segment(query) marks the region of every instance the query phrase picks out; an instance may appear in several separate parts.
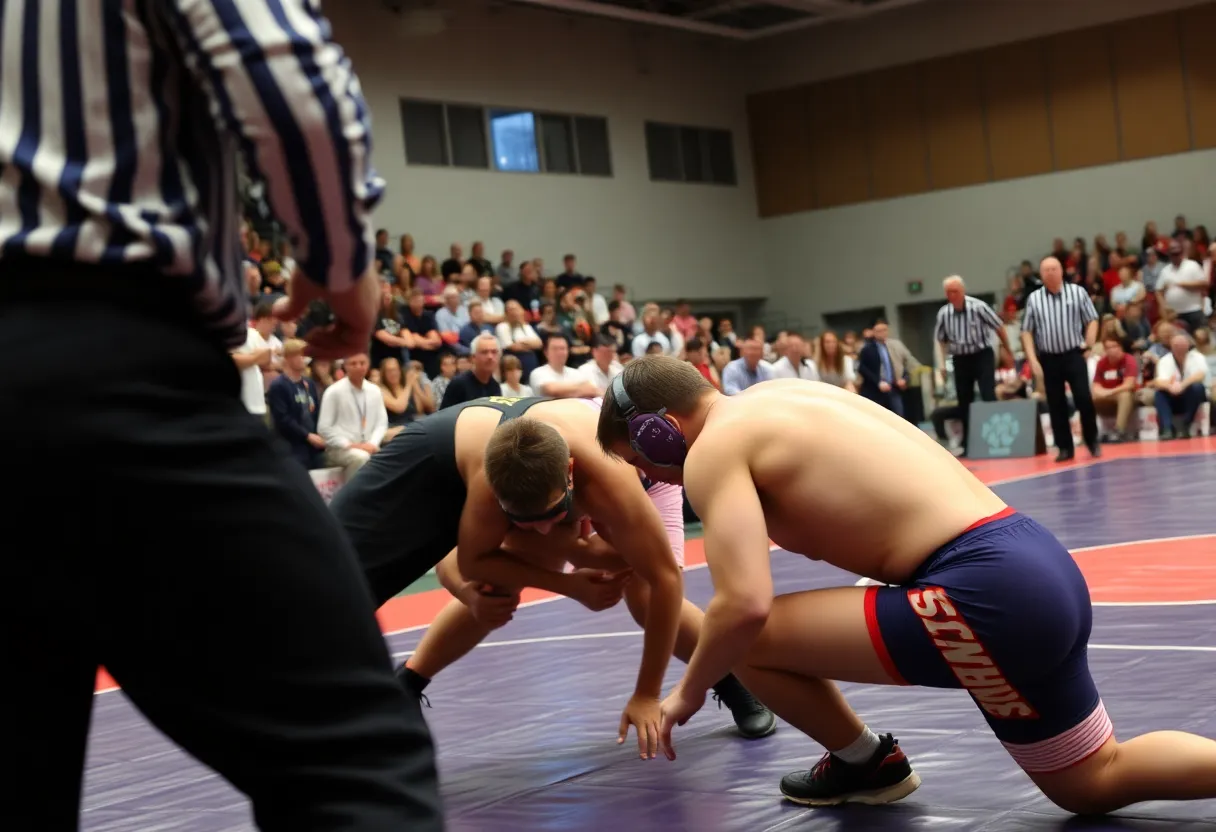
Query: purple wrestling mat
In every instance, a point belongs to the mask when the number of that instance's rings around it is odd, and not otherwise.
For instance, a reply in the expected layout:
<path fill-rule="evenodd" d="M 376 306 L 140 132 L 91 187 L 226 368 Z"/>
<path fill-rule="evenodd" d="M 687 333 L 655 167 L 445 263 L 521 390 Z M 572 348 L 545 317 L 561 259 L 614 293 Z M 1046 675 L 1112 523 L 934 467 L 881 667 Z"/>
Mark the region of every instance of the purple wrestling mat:
<path fill-rule="evenodd" d="M 1033 829 L 1216 830 L 1216 801 L 1142 804 L 1100 820 L 1075 820 L 1049 803 L 1003 751 L 965 692 L 844 685 L 850 703 L 877 731 L 895 733 L 924 781 L 919 791 L 894 806 L 811 810 L 781 800 L 776 787 L 782 774 L 812 765 L 823 749 L 784 723 L 771 738 L 750 742 L 735 736 L 729 713 L 711 701 L 675 736 L 679 760 L 639 760 L 633 738 L 622 748 L 615 743 L 617 721 L 636 674 L 642 639 L 623 606 L 593 615 L 572 601 L 561 599 L 529 606 L 481 647 L 437 678 L 427 691 L 433 707 L 425 712 L 436 739 L 451 832 L 646 830 L 712 832 L 794 830 Z M 1070 549 L 1088 549 L 1083 561 L 1096 601 L 1091 657 L 1093 671 L 1120 738 L 1159 729 L 1181 729 L 1216 738 L 1216 509 L 1216 455 L 1121 460 L 1026 478 L 995 489 L 1007 502 L 1051 528 Z M 86 779 L 83 828 L 95 832 L 223 832 L 252 829 L 247 801 L 226 783 L 177 749 L 146 723 L 119 692 L 96 697 Z M 775 551 L 773 561 L 777 592 L 853 583 L 853 577 L 824 565 Z M 687 596 L 703 607 L 712 593 L 707 570 L 694 568 L 686 574 Z M 1162 590 L 1121 573 L 1130 551 L 1144 568 L 1169 577 Z M 418 642 L 419 631 L 389 637 L 398 661 Z M 1121 578 L 1143 600 L 1119 601 Z M 666 686 L 676 683 L 684 667 L 673 660 Z M 1180 584 L 1191 594 L 1181 601 L 1173 594 Z"/>

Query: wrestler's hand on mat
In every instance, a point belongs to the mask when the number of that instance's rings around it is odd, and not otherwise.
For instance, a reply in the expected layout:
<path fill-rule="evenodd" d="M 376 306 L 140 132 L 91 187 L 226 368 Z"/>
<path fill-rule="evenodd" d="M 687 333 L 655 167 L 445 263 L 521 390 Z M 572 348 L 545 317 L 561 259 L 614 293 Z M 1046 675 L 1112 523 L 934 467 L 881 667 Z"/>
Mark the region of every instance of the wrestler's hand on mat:
<path fill-rule="evenodd" d="M 326 326 L 315 327 L 304 336 L 309 345 L 307 352 L 310 356 L 323 359 L 342 359 L 366 350 L 374 328 L 378 311 L 381 290 L 379 278 L 370 270 L 344 292 L 332 292 L 314 283 L 298 272 L 294 273 L 289 283 L 287 296 L 276 301 L 274 305 L 274 316 L 285 321 L 295 321 L 302 317 L 310 304 L 316 300 L 323 300 L 334 314 L 334 322 Z"/>
<path fill-rule="evenodd" d="M 659 699 L 634 695 L 627 704 L 622 715 L 619 731 L 618 744 L 622 744 L 626 741 L 631 724 L 636 729 L 639 751 L 641 759 L 651 759 L 656 758 L 659 744 L 661 704 Z"/>
<path fill-rule="evenodd" d="M 512 619 L 520 600 L 520 593 L 503 590 L 488 585 L 470 582 L 466 585 L 463 600 L 473 616 L 480 623 L 495 629 L 500 628 Z"/>
<path fill-rule="evenodd" d="M 596 569 L 575 569 L 569 576 L 570 580 L 567 596 L 579 602 L 592 611 L 601 611 L 611 608 L 622 600 L 625 583 L 631 574 L 630 570 L 614 573 Z"/>
<path fill-rule="evenodd" d="M 677 685 L 661 704 L 660 741 L 665 756 L 670 760 L 676 760 L 676 755 L 671 736 L 673 727 L 683 725 L 702 708 L 706 700 L 707 692 L 703 691 L 697 696 L 687 691 L 682 683 Z"/>

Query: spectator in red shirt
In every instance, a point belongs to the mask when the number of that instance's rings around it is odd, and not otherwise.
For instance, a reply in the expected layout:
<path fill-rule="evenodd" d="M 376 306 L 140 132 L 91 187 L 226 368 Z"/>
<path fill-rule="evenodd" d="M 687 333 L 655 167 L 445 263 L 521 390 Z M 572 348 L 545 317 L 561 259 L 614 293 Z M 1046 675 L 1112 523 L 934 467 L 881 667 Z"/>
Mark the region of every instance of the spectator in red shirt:
<path fill-rule="evenodd" d="M 1116 418 L 1116 432 L 1110 441 L 1121 442 L 1130 440 L 1127 430 L 1135 402 L 1135 392 L 1138 375 L 1138 366 L 1135 358 L 1125 352 L 1119 339 L 1112 335 L 1103 339 L 1104 355 L 1098 360 L 1092 384 L 1092 395 L 1096 411 L 1100 415 L 1109 415 L 1113 412 Z"/>

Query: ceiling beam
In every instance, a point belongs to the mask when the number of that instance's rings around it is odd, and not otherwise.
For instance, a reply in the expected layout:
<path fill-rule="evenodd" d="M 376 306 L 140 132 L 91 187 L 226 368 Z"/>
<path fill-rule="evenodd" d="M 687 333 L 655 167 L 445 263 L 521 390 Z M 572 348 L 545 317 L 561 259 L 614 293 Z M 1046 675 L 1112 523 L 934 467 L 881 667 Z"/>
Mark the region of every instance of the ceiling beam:
<path fill-rule="evenodd" d="M 680 17 L 690 20 L 701 20 L 731 11 L 762 5 L 779 6 L 820 16 L 830 17 L 834 19 L 858 13 L 859 8 L 841 0 L 724 0 L 721 2 Z"/>
<path fill-rule="evenodd" d="M 834 16 L 816 17 L 786 22 L 747 33 L 745 39 L 751 41 L 764 39 L 824 24 L 870 17 L 889 10 L 922 4 L 933 0 L 887 0 L 887 2 L 863 7 L 855 7 L 847 14 L 839 14 Z M 767 4 L 783 6 L 789 8 L 801 8 L 798 4 L 807 0 L 762 0 Z"/>
<path fill-rule="evenodd" d="M 511 0 L 514 2 L 568 13 L 594 16 L 681 30 L 736 40 L 749 40 L 749 33 L 741 29 L 652 12 L 622 7 L 590 0 Z"/>
<path fill-rule="evenodd" d="M 858 6 L 843 0 L 727 0 L 685 16 L 676 16 L 589 0 L 508 0 L 512 2 L 567 13 L 607 18 L 741 41 L 755 41 L 803 29 L 835 22 L 869 17 L 888 10 L 921 4 L 932 0 L 890 0 L 865 6 Z M 703 19 L 731 10 L 752 7 L 759 5 L 775 5 L 808 13 L 808 17 L 753 31 L 707 22 Z"/>

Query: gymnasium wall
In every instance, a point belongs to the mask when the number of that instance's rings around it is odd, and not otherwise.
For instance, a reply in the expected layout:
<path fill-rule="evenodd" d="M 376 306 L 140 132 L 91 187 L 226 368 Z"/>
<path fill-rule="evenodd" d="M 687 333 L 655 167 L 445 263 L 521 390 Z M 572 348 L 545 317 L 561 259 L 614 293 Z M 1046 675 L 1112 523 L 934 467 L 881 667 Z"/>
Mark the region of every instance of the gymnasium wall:
<path fill-rule="evenodd" d="M 541 256 L 556 271 L 563 253 L 577 252 L 581 270 L 608 282 L 644 285 L 648 297 L 736 298 L 765 296 L 770 287 L 763 270 L 747 271 L 744 283 L 739 272 L 762 257 L 746 119 L 745 77 L 734 69 L 737 45 L 628 26 L 600 19 L 573 18 L 512 6 L 491 10 L 486 3 L 445 0 L 445 32 L 412 37 L 401 17 L 388 12 L 379 0 L 343 0 L 325 4 L 337 37 L 352 58 L 373 113 L 376 165 L 391 187 L 375 221 L 395 232 L 411 231 L 422 252 L 444 257 L 450 242 L 484 241 L 491 259 L 510 246 L 519 258 Z M 526 108 L 607 118 L 612 167 L 611 177 L 505 172 L 407 165 L 399 100 L 406 97 L 455 103 Z M 643 128 L 646 121 L 732 130 L 737 185 L 651 182 Z"/>
<path fill-rule="evenodd" d="M 1146 218 L 1169 224 L 1178 211 L 1210 220 L 1216 210 L 1216 48 L 1216 3 L 1071 0 L 1067 3 L 941 0 L 860 21 L 775 39 L 764 56 L 753 56 L 753 93 L 748 98 L 758 205 L 775 306 L 828 312 L 911 301 L 905 282 L 921 278 L 935 294 L 944 275 L 961 272 L 978 291 L 1001 289 L 1007 267 L 1048 250 L 1052 238 L 1126 230 L 1136 238 Z"/>

